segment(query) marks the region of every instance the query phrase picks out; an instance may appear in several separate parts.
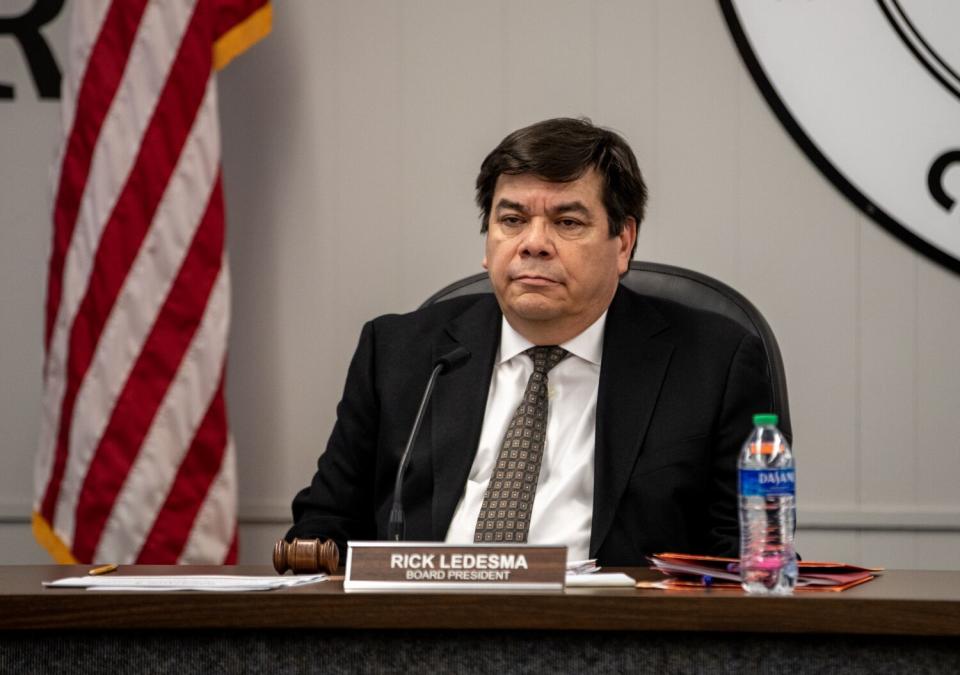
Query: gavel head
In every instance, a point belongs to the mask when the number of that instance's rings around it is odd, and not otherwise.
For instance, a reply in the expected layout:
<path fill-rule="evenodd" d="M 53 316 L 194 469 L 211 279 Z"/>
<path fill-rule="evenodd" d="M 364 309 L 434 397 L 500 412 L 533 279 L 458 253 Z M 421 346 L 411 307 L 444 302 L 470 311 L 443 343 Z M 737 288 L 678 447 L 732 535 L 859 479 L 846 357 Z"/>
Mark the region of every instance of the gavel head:
<path fill-rule="evenodd" d="M 302 574 L 322 572 L 333 575 L 339 564 L 339 551 L 333 540 L 312 539 L 304 540 L 294 538 L 290 543 L 282 539 L 276 542 L 273 553 L 273 565 L 278 574 L 283 574 L 289 569 L 295 574 Z"/>

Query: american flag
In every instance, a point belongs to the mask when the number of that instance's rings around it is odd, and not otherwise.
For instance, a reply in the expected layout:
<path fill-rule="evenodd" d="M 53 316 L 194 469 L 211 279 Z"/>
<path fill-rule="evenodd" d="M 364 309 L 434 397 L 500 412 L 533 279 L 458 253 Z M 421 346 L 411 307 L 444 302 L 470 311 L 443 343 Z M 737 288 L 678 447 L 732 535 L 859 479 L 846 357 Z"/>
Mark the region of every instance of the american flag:
<path fill-rule="evenodd" d="M 36 538 L 58 562 L 179 563 L 234 563 L 237 555 L 235 448 L 228 430 L 224 399 L 224 369 L 230 306 L 215 72 L 269 32 L 272 18 L 269 0 L 85 0 L 72 4 L 68 66 L 63 82 L 63 144 L 54 179 L 53 232 L 47 291 L 42 423 L 36 464 L 33 527 Z"/>

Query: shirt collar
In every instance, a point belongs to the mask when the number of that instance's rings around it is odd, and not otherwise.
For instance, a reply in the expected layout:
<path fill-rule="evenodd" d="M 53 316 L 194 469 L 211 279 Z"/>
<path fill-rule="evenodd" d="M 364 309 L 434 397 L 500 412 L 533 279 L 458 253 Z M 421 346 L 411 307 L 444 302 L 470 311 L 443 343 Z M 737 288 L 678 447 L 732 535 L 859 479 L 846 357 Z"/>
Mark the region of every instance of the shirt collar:
<path fill-rule="evenodd" d="M 559 345 L 573 355 L 597 366 L 601 365 L 602 350 L 606 315 L 606 309 L 601 316 L 585 330 L 567 342 Z M 502 322 L 500 346 L 497 361 L 497 365 L 504 363 L 533 346 L 533 343 L 524 337 L 511 326 L 504 316 Z"/>

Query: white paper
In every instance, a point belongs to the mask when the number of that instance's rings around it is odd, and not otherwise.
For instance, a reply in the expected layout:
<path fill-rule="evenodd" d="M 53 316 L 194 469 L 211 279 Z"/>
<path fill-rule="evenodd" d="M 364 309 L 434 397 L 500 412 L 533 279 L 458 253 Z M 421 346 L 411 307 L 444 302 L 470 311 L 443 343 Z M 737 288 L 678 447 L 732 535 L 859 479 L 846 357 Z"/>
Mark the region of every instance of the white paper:
<path fill-rule="evenodd" d="M 634 587 L 636 582 L 633 578 L 623 573 L 568 574 L 566 577 L 566 587 Z"/>
<path fill-rule="evenodd" d="M 261 591 L 278 589 L 325 581 L 328 577 L 324 574 L 285 577 L 275 576 L 205 575 L 153 575 L 147 576 L 125 575 L 111 575 L 72 577 L 42 583 L 49 588 L 85 588 L 89 590 L 134 591 Z"/>
<path fill-rule="evenodd" d="M 597 572 L 601 569 L 596 564 L 596 559 L 587 559 L 589 560 L 569 561 L 566 564 L 566 570 L 567 574 L 592 574 Z"/>

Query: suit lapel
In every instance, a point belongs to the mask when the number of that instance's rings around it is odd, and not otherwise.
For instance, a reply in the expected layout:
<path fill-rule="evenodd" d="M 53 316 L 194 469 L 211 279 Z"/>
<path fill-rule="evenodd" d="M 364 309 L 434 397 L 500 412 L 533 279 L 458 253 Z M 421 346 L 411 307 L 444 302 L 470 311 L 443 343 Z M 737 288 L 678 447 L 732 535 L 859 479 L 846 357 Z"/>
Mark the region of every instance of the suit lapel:
<path fill-rule="evenodd" d="M 653 337 L 668 327 L 667 321 L 648 301 L 620 286 L 609 309 L 606 323 L 597 403 L 594 496 L 590 556 L 595 557 L 610 528 L 645 437 L 673 349 L 672 343 L 667 339 Z"/>
<path fill-rule="evenodd" d="M 458 345 L 467 348 L 471 356 L 463 366 L 438 378 L 431 405 L 432 456 L 434 477 L 433 510 L 434 539 L 443 539 L 465 485 L 478 446 L 494 362 L 500 338 L 501 316 L 495 297 L 491 294 L 473 305 L 449 323 L 445 330 L 447 341 L 440 341 L 434 348 L 434 359 Z"/>

